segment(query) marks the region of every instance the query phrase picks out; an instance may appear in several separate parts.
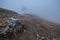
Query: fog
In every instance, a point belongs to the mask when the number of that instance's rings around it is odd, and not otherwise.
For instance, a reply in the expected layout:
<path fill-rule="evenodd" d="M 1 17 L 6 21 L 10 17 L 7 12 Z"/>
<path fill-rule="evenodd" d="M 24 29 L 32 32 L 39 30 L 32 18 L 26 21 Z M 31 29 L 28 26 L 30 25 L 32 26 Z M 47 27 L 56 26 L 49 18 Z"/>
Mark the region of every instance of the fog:
<path fill-rule="evenodd" d="M 60 0 L 0 0 L 0 8 L 4 8 L 8 9 L 13 10 L 21 14 L 25 13 L 37 15 L 38 16 L 45 19 L 58 23 L 60 23 Z"/>

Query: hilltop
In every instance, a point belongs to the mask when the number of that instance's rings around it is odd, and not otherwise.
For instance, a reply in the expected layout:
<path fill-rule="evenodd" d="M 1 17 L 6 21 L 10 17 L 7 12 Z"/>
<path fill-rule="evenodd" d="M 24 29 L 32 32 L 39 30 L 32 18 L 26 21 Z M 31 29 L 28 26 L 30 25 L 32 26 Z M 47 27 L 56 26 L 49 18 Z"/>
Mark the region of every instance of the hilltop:
<path fill-rule="evenodd" d="M 0 40 L 5 40 L 5 39 L 8 40 L 6 39 L 11 40 L 15 39 L 13 40 L 37 40 L 41 38 L 43 36 L 49 38 L 53 38 L 51 39 L 56 38 L 60 38 L 60 25 L 52 22 L 50 22 L 46 20 L 44 20 L 36 16 L 28 14 L 19 14 L 13 11 L 6 9 L 0 8 L 0 31 L 1 29 L 1 28 L 5 28 L 6 26 L 7 25 L 8 25 L 6 21 L 10 18 L 13 17 L 14 17 L 20 20 L 22 24 L 24 27 L 24 28 L 20 29 L 24 31 L 13 33 L 17 35 L 16 36 L 17 39 L 14 38 L 16 37 L 11 37 L 11 39 L 8 35 L 8 39 L 6 36 L 5 38 L 3 37 L 1 38 L 0 36 Z M 12 36 L 11 34 L 10 36 Z M 2 26 L 3 27 L 1 27 L 1 26 Z M 2 38 L 3 38 L 4 39 L 2 39 Z M 12 39 L 12 38 L 13 38 L 13 39 Z"/>

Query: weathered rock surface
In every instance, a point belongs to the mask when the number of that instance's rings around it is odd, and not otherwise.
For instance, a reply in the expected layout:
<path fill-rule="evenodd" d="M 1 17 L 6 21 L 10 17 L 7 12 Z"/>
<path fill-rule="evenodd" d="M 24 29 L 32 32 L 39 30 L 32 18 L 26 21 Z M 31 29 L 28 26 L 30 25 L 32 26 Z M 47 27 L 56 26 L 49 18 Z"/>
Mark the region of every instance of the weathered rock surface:
<path fill-rule="evenodd" d="M 13 31 L 10 35 L 6 36 L 7 35 L 3 36 L 0 36 L 0 40 L 38 40 L 42 39 L 43 40 L 43 38 L 47 38 L 44 40 L 49 40 L 50 38 L 50 40 L 54 38 L 59 38 L 60 38 L 60 25 L 54 23 L 41 19 L 40 18 L 33 15 L 27 14 L 19 14 L 13 11 L 1 8 L 0 9 L 0 32 L 4 30 L 5 27 L 6 29 L 7 24 L 8 26 L 7 20 L 12 17 L 13 18 L 20 19 L 18 20 L 22 22 L 19 22 L 22 24 L 19 26 L 23 27 L 21 29 L 17 29 L 20 31 L 12 30 Z M 56 40 L 57 40 L 58 39 L 56 39 Z"/>

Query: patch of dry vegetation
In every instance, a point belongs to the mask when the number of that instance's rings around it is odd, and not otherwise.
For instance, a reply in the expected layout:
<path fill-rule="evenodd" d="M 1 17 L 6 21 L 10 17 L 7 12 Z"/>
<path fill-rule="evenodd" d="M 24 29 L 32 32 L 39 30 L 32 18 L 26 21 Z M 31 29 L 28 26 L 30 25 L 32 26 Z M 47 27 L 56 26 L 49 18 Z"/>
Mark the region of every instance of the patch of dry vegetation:
<path fill-rule="evenodd" d="M 10 17 L 14 17 L 19 19 L 24 27 L 25 28 L 20 29 L 24 31 L 16 32 L 17 33 L 13 32 L 10 36 L 7 37 L 3 36 L 5 37 L 0 37 L 0 40 L 38 40 L 39 38 L 40 40 L 41 36 L 44 36 L 50 38 L 50 37 L 53 38 L 60 38 L 60 30 L 59 32 L 60 28 L 60 25 L 55 24 L 51 22 L 45 21 L 39 18 L 40 17 L 35 17 L 34 15 L 20 14 L 16 13 L 16 12 L 5 9 L 0 8 L 0 28 L 2 25 L 2 29 L 4 27 L 6 27 L 7 23 L 6 22 Z M 39 37 L 38 39 L 37 38 L 37 34 Z M 1 31 L 1 27 L 0 29 Z M 14 36 L 14 34 L 15 34 L 15 35 Z"/>

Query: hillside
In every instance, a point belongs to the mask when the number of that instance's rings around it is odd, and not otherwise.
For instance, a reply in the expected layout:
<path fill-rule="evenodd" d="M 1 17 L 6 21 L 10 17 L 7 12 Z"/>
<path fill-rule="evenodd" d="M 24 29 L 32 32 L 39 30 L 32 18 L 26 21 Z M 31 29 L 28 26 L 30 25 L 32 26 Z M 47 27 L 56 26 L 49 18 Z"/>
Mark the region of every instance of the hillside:
<path fill-rule="evenodd" d="M 44 20 L 36 16 L 28 14 L 19 14 L 13 11 L 1 8 L 0 9 L 0 34 L 3 28 L 3 31 L 5 27 L 6 29 L 7 24 L 8 26 L 7 20 L 12 17 L 13 18 L 19 19 L 19 20 L 21 24 L 19 27 L 21 26 L 20 30 L 19 28 L 18 30 L 20 31 L 12 30 L 12 33 L 10 35 L 8 32 L 9 36 L 3 35 L 5 36 L 0 36 L 0 40 L 39 40 L 43 38 L 41 37 L 43 37 L 48 40 L 50 39 L 50 40 L 54 38 L 56 38 L 54 39 L 60 38 L 60 25 L 52 22 L 50 22 L 46 20 Z M 17 25 L 17 27 L 18 27 L 18 26 Z M 8 30 L 7 29 L 7 31 L 8 31 Z"/>

